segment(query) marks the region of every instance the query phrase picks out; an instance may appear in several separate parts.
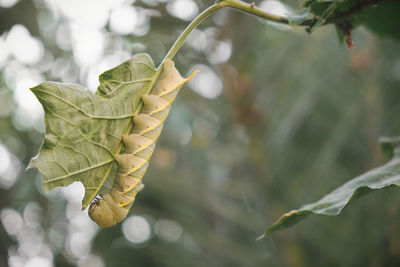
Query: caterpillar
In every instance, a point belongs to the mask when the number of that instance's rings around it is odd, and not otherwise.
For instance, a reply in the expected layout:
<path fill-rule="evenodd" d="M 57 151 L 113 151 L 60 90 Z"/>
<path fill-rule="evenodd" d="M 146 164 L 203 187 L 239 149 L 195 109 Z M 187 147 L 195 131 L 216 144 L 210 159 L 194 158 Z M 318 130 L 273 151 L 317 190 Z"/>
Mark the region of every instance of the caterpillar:
<path fill-rule="evenodd" d="M 196 71 L 193 72 L 188 78 L 184 79 L 175 67 L 173 61 L 166 59 L 163 65 L 163 70 L 158 81 L 151 94 L 147 94 L 142 96 L 143 105 L 139 113 L 133 117 L 134 126 L 130 134 L 121 138 L 124 145 L 124 152 L 115 156 L 118 167 L 114 183 L 108 194 L 97 196 L 91 203 L 89 209 L 89 217 L 101 227 L 110 227 L 120 222 L 125 219 L 133 203 L 138 192 L 143 189 L 142 179 L 148 167 L 150 158 L 154 150 L 156 142 L 162 130 L 164 122 L 168 115 L 172 104 L 183 84 L 191 79 Z"/>

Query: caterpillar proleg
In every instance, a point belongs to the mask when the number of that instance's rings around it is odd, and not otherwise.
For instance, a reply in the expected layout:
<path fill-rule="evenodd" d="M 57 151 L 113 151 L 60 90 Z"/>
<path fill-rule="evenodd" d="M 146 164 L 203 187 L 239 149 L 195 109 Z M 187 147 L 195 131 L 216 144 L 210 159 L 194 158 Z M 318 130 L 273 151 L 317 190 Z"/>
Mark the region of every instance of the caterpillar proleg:
<path fill-rule="evenodd" d="M 175 67 L 173 61 L 169 60 L 165 60 L 163 67 L 163 71 L 158 81 L 151 94 L 142 96 L 143 106 L 138 114 L 133 117 L 134 125 L 131 134 L 122 137 L 124 145 L 124 153 L 115 156 L 118 166 L 117 173 L 111 191 L 103 196 L 99 196 L 91 202 L 89 209 L 89 217 L 101 227 L 110 227 L 120 222 L 125 219 L 135 199 L 136 194 L 143 188 L 142 179 L 148 167 L 149 160 L 154 150 L 156 142 L 161 132 L 164 122 L 170 111 L 171 105 L 183 84 L 191 79 L 196 71 L 191 74 L 187 79 L 183 78 Z"/>

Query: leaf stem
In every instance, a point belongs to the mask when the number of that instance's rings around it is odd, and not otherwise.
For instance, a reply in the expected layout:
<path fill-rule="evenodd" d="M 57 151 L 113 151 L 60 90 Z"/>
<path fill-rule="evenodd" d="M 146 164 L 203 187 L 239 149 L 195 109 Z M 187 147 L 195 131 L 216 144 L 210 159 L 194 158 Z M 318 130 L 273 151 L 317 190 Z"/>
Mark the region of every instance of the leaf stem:
<path fill-rule="evenodd" d="M 228 7 L 242 11 L 262 18 L 268 20 L 280 23 L 289 24 L 289 20 L 285 17 L 280 16 L 269 13 L 257 7 L 253 4 L 249 4 L 239 0 L 218 0 L 217 2 L 205 10 L 201 13 L 191 22 L 174 43 L 171 48 L 166 55 L 163 61 L 158 68 L 157 71 L 161 71 L 163 62 L 167 59 L 171 59 L 175 56 L 177 52 L 181 47 L 191 32 L 202 22 L 210 15 L 216 11 L 224 7 Z"/>
<path fill-rule="evenodd" d="M 197 28 L 198 25 L 206 19 L 209 15 L 225 6 L 224 2 L 220 0 L 220 2 L 214 4 L 205 10 L 196 17 L 187 27 L 181 34 L 175 42 L 171 48 L 166 55 L 163 61 L 167 59 L 172 59 L 183 44 L 184 42 L 192 31 Z"/>
<path fill-rule="evenodd" d="M 286 17 L 269 13 L 257 7 L 254 3 L 254 2 L 250 4 L 239 0 L 221 0 L 220 2 L 224 2 L 226 6 L 255 16 L 271 21 L 284 24 L 289 24 L 289 19 Z"/>
<path fill-rule="evenodd" d="M 186 28 L 181 34 L 172 46 L 158 67 L 155 74 L 154 78 L 149 87 L 149 88 L 153 88 L 153 87 L 159 76 L 162 70 L 164 61 L 167 59 L 172 59 L 176 54 L 192 31 L 197 28 L 198 25 L 206 19 L 209 15 L 227 5 L 223 2 L 225 1 L 219 1 L 209 7 L 197 16 Z"/>

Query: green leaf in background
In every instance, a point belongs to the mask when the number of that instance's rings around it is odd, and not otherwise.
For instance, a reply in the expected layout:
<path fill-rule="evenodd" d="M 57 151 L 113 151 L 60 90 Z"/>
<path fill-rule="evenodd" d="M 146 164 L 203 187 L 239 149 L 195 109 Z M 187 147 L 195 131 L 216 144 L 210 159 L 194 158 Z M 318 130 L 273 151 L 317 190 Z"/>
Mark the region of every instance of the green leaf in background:
<path fill-rule="evenodd" d="M 398 30 L 398 14 L 400 11 L 400 2 L 395 0 L 370 0 L 366 1 L 348 0 L 311 0 L 304 3 L 305 7 L 309 8 L 311 16 L 313 17 L 309 26 L 308 31 L 311 32 L 320 26 L 322 26 L 326 23 L 332 23 L 339 24 L 348 23 L 354 28 L 364 25 L 377 34 L 383 36 L 388 36 L 394 38 L 400 39 L 400 34 Z"/>
<path fill-rule="evenodd" d="M 351 180 L 316 202 L 304 206 L 297 210 L 290 211 L 282 216 L 273 224 L 267 227 L 262 237 L 271 233 L 285 229 L 299 222 L 309 215 L 314 214 L 329 215 L 333 216 L 338 215 L 347 204 L 376 189 L 380 189 L 391 185 L 400 186 L 400 156 L 396 155 L 390 162 L 380 167 L 371 170 Z"/>
<path fill-rule="evenodd" d="M 341 15 L 345 12 L 349 11 L 350 9 L 355 7 L 360 2 L 356 0 L 309 0 L 311 1 L 306 1 L 302 6 L 309 7 L 312 14 L 319 17 L 325 16 L 327 18 L 332 18 L 337 15 Z M 328 10 L 334 8 L 334 13 L 327 13 Z"/>
<path fill-rule="evenodd" d="M 357 21 L 364 24 L 367 28 L 379 35 L 385 37 L 390 37 L 395 39 L 400 40 L 400 32 L 399 28 L 400 22 L 399 18 L 400 8 L 400 2 L 392 1 L 382 2 L 374 6 L 368 7 L 363 10 L 357 17 Z"/>
<path fill-rule="evenodd" d="M 68 84 L 52 82 L 45 82 L 31 89 L 43 106 L 45 113 L 46 134 L 39 154 L 31 160 L 29 167 L 37 167 L 43 177 L 43 187 L 47 191 L 59 186 L 66 186 L 76 181 L 81 181 L 85 188 L 85 195 L 81 205 L 84 210 L 90 202 L 97 194 L 106 180 L 115 162 L 115 155 L 119 153 L 122 148 L 121 137 L 129 133 L 133 125 L 132 117 L 137 111 L 141 104 L 141 96 L 148 92 L 153 81 L 156 77 L 154 63 L 148 54 L 138 54 L 131 59 L 114 68 L 103 73 L 100 77 L 100 84 L 95 95 L 85 87 L 75 84 Z"/>
<path fill-rule="evenodd" d="M 341 28 L 340 28 L 336 23 L 335 28 L 337 34 L 337 38 L 338 38 L 340 44 L 344 44 L 345 42 L 345 37 Z"/>

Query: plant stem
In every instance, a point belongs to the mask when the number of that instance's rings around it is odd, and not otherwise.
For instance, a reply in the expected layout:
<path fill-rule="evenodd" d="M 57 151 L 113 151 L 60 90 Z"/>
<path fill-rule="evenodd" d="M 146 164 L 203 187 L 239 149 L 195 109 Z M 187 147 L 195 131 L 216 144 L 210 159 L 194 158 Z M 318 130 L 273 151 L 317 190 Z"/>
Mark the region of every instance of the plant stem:
<path fill-rule="evenodd" d="M 245 12 L 267 20 L 279 23 L 285 24 L 289 24 L 289 21 L 287 17 L 282 16 L 269 13 L 257 7 L 256 7 L 254 3 L 250 4 L 242 1 L 236 0 L 221 0 L 221 2 L 225 3 L 226 6 L 235 9 Z"/>
<path fill-rule="evenodd" d="M 183 44 L 184 42 L 192 31 L 211 14 L 226 5 L 225 3 L 221 1 L 214 4 L 205 10 L 196 17 L 187 27 L 181 34 L 172 46 L 157 69 L 153 80 L 149 87 L 150 88 L 152 88 L 157 79 L 161 72 L 162 71 L 163 63 L 166 59 L 172 59 L 176 54 Z"/>
<path fill-rule="evenodd" d="M 218 10 L 224 6 L 223 2 L 219 2 L 214 4 L 205 10 L 196 17 L 187 27 L 181 34 L 168 52 L 164 59 L 172 59 L 183 44 L 186 39 L 191 32 L 195 29 L 196 29 L 198 25 L 206 19 L 209 15 Z"/>
<path fill-rule="evenodd" d="M 194 19 L 187 27 L 178 38 L 168 52 L 163 61 L 163 62 L 167 59 L 172 59 L 183 44 L 186 39 L 191 32 L 202 22 L 210 15 L 216 11 L 224 7 L 228 7 L 242 11 L 268 20 L 280 23 L 289 24 L 289 22 L 287 18 L 266 12 L 252 4 L 248 4 L 239 0 L 220 0 L 205 10 Z M 162 68 L 162 62 L 157 70 L 157 71 Z"/>

